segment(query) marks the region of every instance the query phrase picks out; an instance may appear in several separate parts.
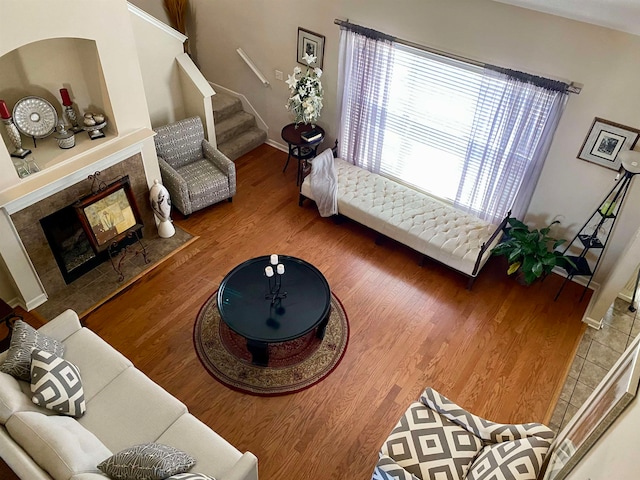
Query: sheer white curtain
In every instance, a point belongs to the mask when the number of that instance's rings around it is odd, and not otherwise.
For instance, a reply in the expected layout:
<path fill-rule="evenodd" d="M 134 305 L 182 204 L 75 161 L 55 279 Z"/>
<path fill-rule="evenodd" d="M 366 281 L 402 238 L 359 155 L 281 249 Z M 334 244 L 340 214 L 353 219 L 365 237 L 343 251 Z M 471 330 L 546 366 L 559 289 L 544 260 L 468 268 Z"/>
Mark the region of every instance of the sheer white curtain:
<path fill-rule="evenodd" d="M 537 78 L 538 85 L 502 72 L 486 68 L 477 104 L 471 137 L 468 145 L 461 178 L 454 205 L 488 221 L 498 223 L 511 210 L 511 215 L 520 218 L 526 213 L 556 128 L 567 101 L 566 84 Z"/>
<path fill-rule="evenodd" d="M 339 136 L 339 156 L 354 164 L 375 172 L 379 172 L 383 149 L 389 91 L 390 78 L 393 67 L 393 57 L 392 38 L 382 35 L 375 31 L 360 27 L 356 30 L 342 28 L 340 35 L 340 57 L 338 79 L 338 91 L 342 92 L 338 107 L 340 113 Z"/>

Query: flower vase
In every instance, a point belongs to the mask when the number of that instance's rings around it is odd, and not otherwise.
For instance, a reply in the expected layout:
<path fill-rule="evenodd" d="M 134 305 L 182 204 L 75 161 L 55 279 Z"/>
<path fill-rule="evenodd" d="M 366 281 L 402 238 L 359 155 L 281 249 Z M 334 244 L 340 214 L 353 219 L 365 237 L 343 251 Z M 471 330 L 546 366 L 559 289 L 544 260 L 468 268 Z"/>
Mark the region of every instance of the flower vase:
<path fill-rule="evenodd" d="M 167 238 L 172 237 L 175 233 L 175 228 L 170 220 L 171 205 L 169 193 L 165 187 L 156 179 L 150 190 L 150 200 L 151 206 L 158 221 L 157 227 L 158 229 L 158 235 L 162 238 Z"/>

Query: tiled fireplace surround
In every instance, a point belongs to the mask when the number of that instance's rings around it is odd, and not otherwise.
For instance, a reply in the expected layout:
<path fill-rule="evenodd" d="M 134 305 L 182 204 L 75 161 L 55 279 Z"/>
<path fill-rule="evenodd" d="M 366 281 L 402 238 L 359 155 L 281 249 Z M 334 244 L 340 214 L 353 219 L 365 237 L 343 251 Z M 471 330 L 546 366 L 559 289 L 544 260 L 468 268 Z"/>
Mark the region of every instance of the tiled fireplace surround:
<path fill-rule="evenodd" d="M 11 219 L 19 235 L 27 253 L 49 297 L 72 292 L 80 287 L 80 283 L 72 282 L 69 286 L 65 283 L 43 231 L 39 220 L 73 203 L 82 197 L 90 193 L 92 182 L 88 179 L 71 185 L 66 188 L 11 215 Z M 99 178 L 107 184 L 126 175 L 130 178 L 131 186 L 144 224 L 143 238 L 149 238 L 155 235 L 155 222 L 148 198 L 148 188 L 141 154 L 138 153 L 101 171 Z M 91 271 L 84 276 L 92 276 Z"/>

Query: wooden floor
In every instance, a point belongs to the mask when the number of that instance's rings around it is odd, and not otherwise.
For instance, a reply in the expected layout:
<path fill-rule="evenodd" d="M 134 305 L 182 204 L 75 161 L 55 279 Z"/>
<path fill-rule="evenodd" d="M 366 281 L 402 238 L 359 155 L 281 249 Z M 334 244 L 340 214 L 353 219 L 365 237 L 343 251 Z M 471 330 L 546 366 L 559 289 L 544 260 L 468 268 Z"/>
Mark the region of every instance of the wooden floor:
<path fill-rule="evenodd" d="M 265 144 L 237 161 L 238 192 L 232 203 L 224 202 L 182 220 L 177 214 L 176 223 L 200 238 L 84 319 L 87 325 L 132 360 L 140 369 L 186 404 L 192 413 L 241 450 L 257 454 L 261 480 L 328 478 L 369 479 L 381 444 L 411 401 L 428 385 L 474 413 L 499 422 L 548 421 L 583 330 L 580 319 L 589 299 L 578 301 L 583 288 L 571 283 L 556 302 L 552 301 L 561 281 L 554 275 L 533 286 L 525 288 L 506 276 L 502 260 L 493 257 L 469 292 L 463 276 L 431 261 L 419 268 L 419 254 L 389 240 L 376 246 L 374 232 L 347 220 L 339 224 L 320 217 L 312 203 L 298 208 L 295 163 L 282 173 L 286 155 Z M 320 268 L 346 309 L 351 327 L 348 349 L 340 365 L 322 382 L 297 394 L 270 398 L 256 397 L 232 391 L 209 376 L 200 363 L 192 345 L 192 330 L 199 308 L 216 289 L 226 272 L 248 258 L 272 253 L 287 254 L 303 258 Z"/>

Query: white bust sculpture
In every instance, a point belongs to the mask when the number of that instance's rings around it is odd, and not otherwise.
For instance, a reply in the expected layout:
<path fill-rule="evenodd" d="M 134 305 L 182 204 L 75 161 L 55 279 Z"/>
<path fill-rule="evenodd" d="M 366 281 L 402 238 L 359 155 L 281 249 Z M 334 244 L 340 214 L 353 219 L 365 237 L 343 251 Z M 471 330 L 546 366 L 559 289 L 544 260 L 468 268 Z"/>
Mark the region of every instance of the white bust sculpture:
<path fill-rule="evenodd" d="M 161 238 L 169 238 L 175 234 L 175 229 L 170 219 L 171 207 L 170 195 L 166 188 L 155 178 L 153 185 L 150 190 L 150 203 L 159 223 L 157 224 L 158 233 Z"/>

